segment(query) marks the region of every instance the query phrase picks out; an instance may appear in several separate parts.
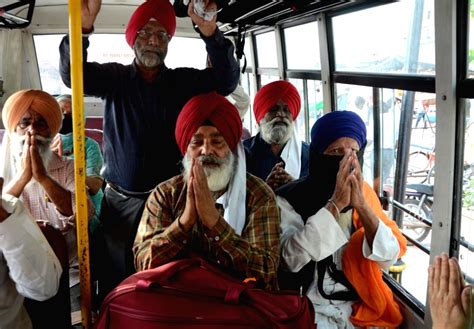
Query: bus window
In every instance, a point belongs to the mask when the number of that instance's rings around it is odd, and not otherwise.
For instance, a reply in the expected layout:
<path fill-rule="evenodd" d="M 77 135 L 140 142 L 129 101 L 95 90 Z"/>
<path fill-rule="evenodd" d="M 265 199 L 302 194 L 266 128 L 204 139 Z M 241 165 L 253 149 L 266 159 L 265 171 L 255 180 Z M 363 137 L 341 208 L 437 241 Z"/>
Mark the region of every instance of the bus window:
<path fill-rule="evenodd" d="M 251 45 L 252 39 L 249 37 L 248 36 L 245 40 L 244 48 L 244 52 L 246 60 L 246 68 L 251 68 L 255 65 L 254 64 L 252 60 L 251 49 Z M 244 63 L 243 58 L 242 59 L 240 64 L 242 68 Z"/>
<path fill-rule="evenodd" d="M 307 127 L 306 122 L 305 108 L 307 107 L 305 103 L 304 94 L 304 87 L 303 80 L 299 79 L 289 79 L 289 83 L 290 82 L 295 86 L 299 93 L 301 100 L 301 109 L 299 114 L 295 121 L 295 127 L 298 137 L 303 141 L 309 141 L 309 140 L 306 128 Z"/>
<path fill-rule="evenodd" d="M 461 268 L 468 277 L 468 281 L 472 284 L 474 280 L 474 194 L 474 118 L 472 114 L 474 106 L 474 99 L 469 99 L 464 101 L 466 114 L 465 127 L 465 137 L 462 186 L 463 194 L 462 209 L 461 218 L 460 237 L 459 260 Z"/>
<path fill-rule="evenodd" d="M 321 70 L 318 31 L 317 21 L 284 29 L 286 58 L 287 62 L 287 69 Z M 300 41 L 304 39 L 304 43 Z"/>
<path fill-rule="evenodd" d="M 322 90 L 322 85 L 321 81 L 311 80 L 307 80 L 308 90 L 308 108 L 309 114 L 308 112 L 309 121 L 308 119 L 309 125 L 308 123 L 309 130 L 313 126 L 317 119 L 319 119 L 324 113 L 323 95 Z"/>
<path fill-rule="evenodd" d="M 278 64 L 276 42 L 275 31 L 270 31 L 272 32 L 263 33 L 256 36 L 256 44 L 257 50 L 258 66 L 264 68 L 277 68 Z M 266 85 L 263 83 L 262 81 L 262 85 Z"/>
<path fill-rule="evenodd" d="M 42 86 L 42 89 L 53 95 L 65 93 L 70 93 L 70 89 L 63 84 L 59 74 L 58 64 L 59 62 L 59 45 L 64 35 L 62 34 L 57 34 L 53 35 L 34 35 L 34 39 Z M 96 34 L 90 36 L 90 46 L 88 49 L 88 60 L 100 63 L 113 62 L 117 62 L 126 65 L 132 63 L 134 56 L 133 50 L 128 45 L 123 34 Z M 198 38 L 173 37 L 172 43 L 170 42 L 166 59 L 166 65 L 171 68 L 187 66 L 201 69 L 205 67 L 207 54 L 204 43 Z M 188 54 L 193 54 L 193 56 L 188 56 Z"/>
<path fill-rule="evenodd" d="M 470 14 L 469 29 L 469 33 L 468 50 L 469 48 L 468 57 L 468 78 L 474 78 L 474 1 L 471 0 L 469 5 L 470 11 L 469 9 Z"/>
<path fill-rule="evenodd" d="M 334 17 L 333 21 L 334 43 L 336 70 L 346 71 L 367 72 L 403 73 L 434 74 L 435 53 L 434 42 L 434 0 L 419 1 L 403 0 L 395 3 Z"/>
<path fill-rule="evenodd" d="M 249 130 L 251 136 L 255 135 L 257 131 L 257 125 L 253 113 L 253 101 L 255 94 L 255 89 L 253 76 L 251 76 L 249 72 L 245 72 L 241 77 L 241 84 L 250 99 L 250 107 L 248 111 L 243 119 L 243 127 Z"/>
<path fill-rule="evenodd" d="M 356 113 L 361 117 L 367 128 L 367 144 L 365 148 L 363 170 L 364 179 L 372 186 L 374 181 L 373 164 L 373 142 L 374 134 L 373 115 L 372 88 L 368 87 L 344 84 L 336 84 L 336 109 L 341 110 L 352 111 Z"/>

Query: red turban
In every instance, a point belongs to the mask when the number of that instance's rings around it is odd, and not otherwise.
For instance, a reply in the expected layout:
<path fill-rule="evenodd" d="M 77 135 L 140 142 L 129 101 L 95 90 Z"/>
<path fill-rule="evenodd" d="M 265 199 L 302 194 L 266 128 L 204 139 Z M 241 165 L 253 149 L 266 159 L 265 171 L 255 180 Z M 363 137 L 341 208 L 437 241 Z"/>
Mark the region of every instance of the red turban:
<path fill-rule="evenodd" d="M 138 31 L 144 27 L 149 21 L 152 18 L 156 19 L 166 30 L 169 36 L 171 37 L 175 34 L 176 26 L 176 17 L 174 9 L 169 0 L 148 0 L 139 6 L 132 15 L 127 25 L 125 34 L 127 42 L 132 49 L 138 32 Z"/>
<path fill-rule="evenodd" d="M 294 121 L 300 112 L 301 102 L 300 96 L 296 88 L 290 83 L 284 80 L 280 80 L 268 84 L 261 88 L 257 93 L 254 99 L 253 111 L 258 124 L 264 117 L 280 99 L 287 104 Z"/>
<path fill-rule="evenodd" d="M 62 113 L 58 104 L 54 97 L 43 91 L 39 90 L 21 90 L 11 95 L 7 100 L 4 105 L 2 113 L 2 120 L 8 132 L 13 132 L 26 112 L 30 109 L 40 114 L 46 121 L 51 132 L 51 136 L 57 135 L 62 123 Z"/>
<path fill-rule="evenodd" d="M 206 121 L 210 121 L 219 131 L 222 134 L 230 149 L 234 151 L 242 135 L 242 123 L 237 109 L 224 97 L 214 92 L 203 94 L 191 98 L 184 106 L 178 117 L 176 126 L 175 135 L 177 143 L 183 155 L 185 154 L 190 141 L 192 137 L 196 132 L 200 126 L 205 125 Z"/>

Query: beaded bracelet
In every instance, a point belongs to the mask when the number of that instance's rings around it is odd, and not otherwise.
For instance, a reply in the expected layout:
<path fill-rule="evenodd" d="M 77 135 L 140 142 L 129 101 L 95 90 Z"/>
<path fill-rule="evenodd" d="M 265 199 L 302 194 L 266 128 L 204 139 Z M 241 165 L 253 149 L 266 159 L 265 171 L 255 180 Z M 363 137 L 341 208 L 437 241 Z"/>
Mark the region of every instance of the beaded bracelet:
<path fill-rule="evenodd" d="M 340 215 L 340 211 L 335 202 L 331 199 L 329 199 L 328 202 L 329 204 L 330 202 L 335 209 L 337 213 L 337 216 L 339 219 Z"/>

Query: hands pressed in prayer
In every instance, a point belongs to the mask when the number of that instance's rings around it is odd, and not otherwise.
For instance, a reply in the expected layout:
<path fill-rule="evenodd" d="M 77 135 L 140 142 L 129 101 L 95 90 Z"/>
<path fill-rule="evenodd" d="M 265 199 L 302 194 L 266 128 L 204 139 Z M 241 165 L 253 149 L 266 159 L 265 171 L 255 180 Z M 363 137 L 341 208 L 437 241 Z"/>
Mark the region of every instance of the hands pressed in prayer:
<path fill-rule="evenodd" d="M 30 143 L 29 150 L 31 162 L 31 169 L 33 178 L 40 183 L 42 183 L 48 176 L 48 174 L 40 154 L 38 148 L 35 136 L 31 135 L 30 137 L 29 135 Z"/>
<path fill-rule="evenodd" d="M 200 218 L 204 226 L 210 229 L 216 224 L 219 218 L 219 214 L 215 206 L 215 202 L 209 189 L 206 175 L 203 168 L 201 161 L 195 161 L 192 168 L 194 179 L 193 186 L 195 203 L 198 217 Z"/>
<path fill-rule="evenodd" d="M 352 163 L 352 155 L 351 151 L 346 151 L 344 156 L 339 165 L 339 169 L 336 180 L 336 184 L 334 192 L 331 198 L 333 202 L 337 205 L 338 209 L 341 210 L 345 208 L 351 204 L 351 196 L 352 192 L 351 185 L 351 177 L 350 179 L 352 173 L 351 169 Z"/>
<path fill-rule="evenodd" d="M 272 170 L 266 179 L 266 183 L 274 190 L 283 185 L 294 180 L 294 179 L 289 173 L 285 171 L 283 162 L 278 162 L 272 169 Z"/>
<path fill-rule="evenodd" d="M 193 170 L 191 170 L 187 184 L 187 188 L 186 203 L 185 209 L 182 215 L 178 220 L 180 225 L 186 232 L 190 231 L 195 224 L 197 220 L 198 215 L 196 209 L 194 193 L 194 177 Z M 192 163 L 192 167 L 194 167 L 195 160 L 193 158 Z"/>

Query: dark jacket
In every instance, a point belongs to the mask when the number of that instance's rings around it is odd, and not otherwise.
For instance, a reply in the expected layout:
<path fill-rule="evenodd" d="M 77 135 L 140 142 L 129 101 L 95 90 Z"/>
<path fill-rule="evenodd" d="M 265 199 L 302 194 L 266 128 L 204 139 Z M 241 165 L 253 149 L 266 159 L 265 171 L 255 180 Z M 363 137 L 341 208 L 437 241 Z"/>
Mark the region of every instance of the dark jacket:
<path fill-rule="evenodd" d="M 193 96 L 215 90 L 224 96 L 230 93 L 236 88 L 239 77 L 239 67 L 233 55 L 233 46 L 218 29 L 213 37 L 203 38 L 208 53 L 213 64 L 213 68 L 201 70 L 190 68 L 169 69 L 164 65 L 160 68 L 160 72 L 154 81 L 148 82 L 142 78 L 135 63 L 128 65 L 113 63 L 101 64 L 87 61 L 88 38 L 83 36 L 84 80 L 84 90 L 85 94 L 102 98 L 105 102 L 104 119 L 104 162 L 103 175 L 105 179 L 126 190 L 136 192 L 144 192 L 152 189 L 161 182 L 179 174 L 181 155 L 175 140 L 175 128 L 178 115 L 185 103 Z M 71 84 L 70 74 L 69 37 L 65 35 L 60 46 L 60 73 L 63 81 L 69 88 Z"/>

